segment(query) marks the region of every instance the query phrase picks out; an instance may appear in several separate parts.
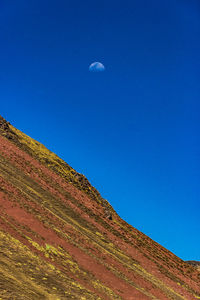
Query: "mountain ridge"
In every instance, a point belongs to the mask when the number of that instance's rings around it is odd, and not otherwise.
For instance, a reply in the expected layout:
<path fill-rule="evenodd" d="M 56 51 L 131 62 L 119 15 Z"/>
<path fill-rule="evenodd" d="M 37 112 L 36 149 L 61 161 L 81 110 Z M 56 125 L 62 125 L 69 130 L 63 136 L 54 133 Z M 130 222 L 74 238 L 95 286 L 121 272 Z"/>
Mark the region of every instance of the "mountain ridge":
<path fill-rule="evenodd" d="M 0 205 L 1 209 L 0 228 L 1 241 L 0 270 L 0 298 L 5 299 L 165 299 L 200 299 L 200 276 L 199 272 L 166 249 L 121 219 L 111 206 L 89 182 L 86 177 L 75 170 L 44 146 L 26 135 L 14 127 L 0 116 Z"/>

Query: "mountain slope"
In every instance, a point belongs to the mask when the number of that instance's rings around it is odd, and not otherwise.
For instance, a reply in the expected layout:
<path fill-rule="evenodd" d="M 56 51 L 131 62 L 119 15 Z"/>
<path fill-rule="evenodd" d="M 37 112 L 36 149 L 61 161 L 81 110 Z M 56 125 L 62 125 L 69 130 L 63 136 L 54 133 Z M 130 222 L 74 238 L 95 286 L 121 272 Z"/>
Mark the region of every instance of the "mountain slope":
<path fill-rule="evenodd" d="M 200 299 L 200 273 L 192 267 L 121 219 L 109 204 L 89 182 L 85 177 L 77 172 L 53 153 L 37 142 L 15 128 L 1 117 L 0 122 L 0 207 L 1 211 L 0 220 L 0 299 L 128 299 Z"/>

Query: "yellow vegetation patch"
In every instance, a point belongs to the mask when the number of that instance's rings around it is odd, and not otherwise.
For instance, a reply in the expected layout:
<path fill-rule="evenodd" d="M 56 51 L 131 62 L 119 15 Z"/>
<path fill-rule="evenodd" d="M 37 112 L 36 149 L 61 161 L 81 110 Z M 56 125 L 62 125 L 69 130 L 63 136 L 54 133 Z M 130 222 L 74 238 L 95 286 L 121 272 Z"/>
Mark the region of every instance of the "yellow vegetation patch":
<path fill-rule="evenodd" d="M 25 300 L 29 300 L 34 299 L 34 300 L 47 299 L 63 299 L 66 290 L 68 290 L 72 298 L 78 299 L 82 296 L 86 297 L 86 299 L 95 299 L 95 296 L 78 283 L 71 279 L 54 266 L 32 253 L 28 247 L 24 245 L 18 240 L 12 237 L 8 234 L 0 230 L 0 247 L 3 254 L 0 257 L 0 278 L 1 286 L 6 288 L 0 290 L 0 299 L 8 300 L 13 299 L 19 299 L 19 296 Z M 45 251 L 47 250 L 29 239 L 30 243 L 39 250 Z M 59 251 L 52 246 L 51 246 L 51 252 Z"/>
<path fill-rule="evenodd" d="M 98 280 L 94 281 L 93 282 L 93 286 L 97 289 L 98 289 L 102 292 L 103 292 L 112 299 L 116 299 L 118 300 L 123 299 L 118 295 L 117 295 L 109 288 L 104 285 Z"/>

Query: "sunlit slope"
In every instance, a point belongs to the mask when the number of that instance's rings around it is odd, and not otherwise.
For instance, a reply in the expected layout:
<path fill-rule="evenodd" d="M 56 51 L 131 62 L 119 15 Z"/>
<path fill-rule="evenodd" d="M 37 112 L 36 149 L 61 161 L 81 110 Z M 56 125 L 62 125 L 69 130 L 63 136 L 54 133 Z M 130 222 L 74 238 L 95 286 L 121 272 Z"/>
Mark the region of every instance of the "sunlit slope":
<path fill-rule="evenodd" d="M 200 299 L 200 273 L 167 250 L 122 220 L 85 177 L 77 172 L 57 156 L 42 145 L 16 129 L 0 117 L 0 273 L 0 299 L 7 299 L 145 299 Z"/>

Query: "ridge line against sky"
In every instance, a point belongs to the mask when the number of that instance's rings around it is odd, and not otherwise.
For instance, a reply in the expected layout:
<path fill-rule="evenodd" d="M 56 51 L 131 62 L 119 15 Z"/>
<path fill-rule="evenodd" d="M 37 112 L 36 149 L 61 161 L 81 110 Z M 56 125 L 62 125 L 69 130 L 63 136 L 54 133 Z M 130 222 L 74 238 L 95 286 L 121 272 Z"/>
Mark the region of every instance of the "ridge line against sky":
<path fill-rule="evenodd" d="M 199 138 L 200 90 L 200 1 L 172 1 L 162 2 L 157 0 L 149 1 L 67 1 L 11 0 L 0 2 L 0 35 L 1 39 L 0 60 L 1 64 L 0 73 L 1 114 L 16 127 L 47 146 L 79 172 L 83 173 L 111 204 L 122 218 L 185 260 L 200 260 L 199 214 L 200 144 Z M 93 73 L 88 71 L 89 64 L 96 61 L 102 62 L 106 68 L 104 72 Z"/>

